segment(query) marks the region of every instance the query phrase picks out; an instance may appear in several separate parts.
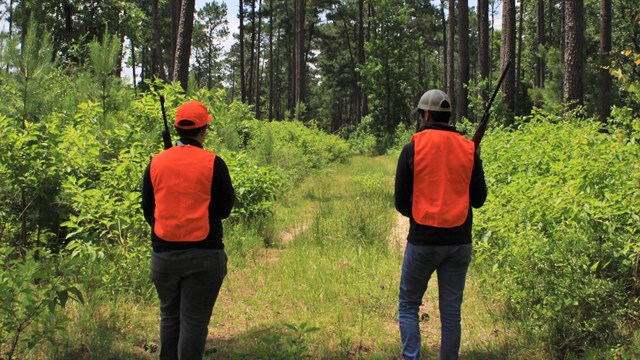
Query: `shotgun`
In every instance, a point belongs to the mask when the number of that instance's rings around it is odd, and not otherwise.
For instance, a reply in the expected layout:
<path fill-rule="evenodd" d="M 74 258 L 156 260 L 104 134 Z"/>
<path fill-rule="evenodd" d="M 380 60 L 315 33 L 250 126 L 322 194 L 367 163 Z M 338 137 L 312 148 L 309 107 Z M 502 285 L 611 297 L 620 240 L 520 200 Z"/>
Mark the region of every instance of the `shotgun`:
<path fill-rule="evenodd" d="M 490 114 L 489 112 L 493 102 L 511 64 L 510 60 L 506 65 L 502 73 L 497 85 L 489 102 L 486 107 L 482 118 L 471 140 L 475 143 L 476 150 L 478 148 L 486 130 L 487 124 Z"/>
<path fill-rule="evenodd" d="M 163 95 L 160 95 L 159 97 L 164 123 L 164 129 L 162 132 L 162 136 L 165 150 L 170 148 L 172 147 L 172 143 L 170 133 L 168 126 L 167 120 L 164 103 L 165 100 Z"/>

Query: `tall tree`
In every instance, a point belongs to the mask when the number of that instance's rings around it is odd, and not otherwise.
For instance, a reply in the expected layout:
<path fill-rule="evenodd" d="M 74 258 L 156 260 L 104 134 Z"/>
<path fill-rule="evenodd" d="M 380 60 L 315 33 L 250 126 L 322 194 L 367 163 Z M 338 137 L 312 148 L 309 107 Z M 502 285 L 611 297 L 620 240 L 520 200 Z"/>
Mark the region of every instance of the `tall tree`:
<path fill-rule="evenodd" d="M 245 57 L 244 34 L 244 4 L 243 0 L 239 0 L 239 48 L 240 78 L 240 85 L 241 99 L 242 103 L 246 103 L 247 98 L 245 64 Z"/>
<path fill-rule="evenodd" d="M 226 3 L 220 3 L 213 1 L 204 5 L 201 9 L 197 11 L 196 28 L 194 35 L 193 48 L 202 55 L 202 60 L 195 69 L 197 77 L 206 79 L 206 87 L 210 89 L 214 86 L 214 82 L 218 85 L 222 80 L 221 76 L 222 70 L 221 58 L 222 54 L 222 41 L 228 34 L 228 30 L 226 17 L 227 13 L 227 7 Z"/>
<path fill-rule="evenodd" d="M 175 70 L 176 49 L 177 47 L 180 22 L 182 7 L 182 0 L 170 0 L 171 12 L 171 27 L 172 31 L 171 34 L 171 60 L 170 75 L 172 79 L 175 78 L 174 72 Z"/>
<path fill-rule="evenodd" d="M 488 0 L 478 0 L 478 64 L 480 79 L 481 81 L 489 78 L 490 72 L 489 34 L 489 4 Z M 489 90 L 485 88 L 480 90 L 483 100 L 487 101 L 489 96 Z"/>
<path fill-rule="evenodd" d="M 458 16 L 459 20 L 458 29 L 458 80 L 456 83 L 456 98 L 455 102 L 456 106 L 455 121 L 459 121 L 464 117 L 468 117 L 468 102 L 467 98 L 468 94 L 469 72 L 469 25 L 468 2 L 467 0 L 458 0 Z"/>
<path fill-rule="evenodd" d="M 176 42 L 175 65 L 172 80 L 181 84 L 182 88 L 186 91 L 188 87 L 189 69 L 189 63 L 191 52 L 195 6 L 195 0 L 182 0 L 179 25 L 179 29 Z"/>
<path fill-rule="evenodd" d="M 364 0 L 358 0 L 358 40 L 357 44 L 358 50 L 358 63 L 361 68 L 365 63 L 365 35 L 364 24 L 365 20 L 364 11 Z M 356 104 L 357 108 L 356 117 L 356 124 L 361 122 L 362 117 L 367 115 L 368 111 L 367 97 L 360 78 L 360 74 L 359 71 L 356 75 L 357 86 L 356 91 Z"/>
<path fill-rule="evenodd" d="M 160 79 L 166 80 L 166 76 L 163 64 L 162 55 L 161 35 L 159 21 L 159 0 L 153 0 L 152 7 L 152 20 L 153 42 L 152 69 L 152 76 L 155 75 L 159 76 Z"/>
<path fill-rule="evenodd" d="M 454 54 L 455 50 L 455 31 L 456 27 L 455 6 L 455 0 L 448 0 L 448 20 L 447 57 L 447 65 L 448 67 L 446 72 L 447 77 L 446 91 L 449 95 L 455 105 L 455 100 L 452 95 L 455 93 L 455 74 L 454 76 L 455 70 Z"/>
<path fill-rule="evenodd" d="M 566 26 L 565 37 L 565 58 L 564 81 L 564 100 L 572 106 L 583 104 L 584 93 L 584 89 L 582 81 L 584 70 L 584 56 L 583 52 L 584 42 L 584 0 L 565 0 L 566 9 L 565 10 L 565 22 Z"/>
<path fill-rule="evenodd" d="M 268 64 L 269 68 L 268 79 L 268 86 L 269 90 L 268 95 L 268 120 L 271 121 L 273 120 L 274 94 L 274 70 L 275 68 L 273 52 L 273 38 L 274 16 L 274 9 L 273 0 L 269 0 L 269 59 Z"/>
<path fill-rule="evenodd" d="M 251 10 L 250 15 L 251 19 L 250 28 L 251 31 L 249 47 L 249 71 L 248 94 L 249 98 L 248 99 L 249 104 L 253 103 L 254 97 L 254 91 L 255 87 L 254 80 L 254 75 L 256 72 L 257 65 L 256 62 L 256 49 L 260 45 L 256 46 L 257 25 L 256 24 L 256 0 L 251 0 Z"/>
<path fill-rule="evenodd" d="M 544 0 L 537 0 L 536 7 L 536 42 L 537 44 L 535 54 L 536 52 L 536 64 L 534 82 L 534 86 L 538 88 L 544 88 L 545 76 L 545 62 L 544 57 L 542 54 L 546 41 L 545 34 L 545 7 Z"/>
<path fill-rule="evenodd" d="M 256 72 L 255 79 L 255 117 L 259 119 L 261 115 L 260 110 L 261 80 L 261 55 L 262 33 L 262 0 L 259 0 L 257 19 L 257 42 L 255 60 L 255 74 Z"/>
<path fill-rule="evenodd" d="M 515 0 L 503 0 L 502 19 L 501 50 L 501 70 L 505 67 L 508 62 L 514 62 L 515 58 L 515 52 L 516 48 L 515 43 L 516 35 L 515 4 Z M 512 64 L 509 69 L 506 75 L 502 86 L 502 90 L 504 94 L 503 100 L 509 109 L 513 112 L 515 108 L 515 64 Z"/>
<path fill-rule="evenodd" d="M 515 80 L 515 92 L 514 111 L 515 115 L 520 115 L 520 109 L 519 104 L 521 96 L 522 68 L 523 33 L 524 25 L 523 23 L 524 19 L 524 15 L 525 5 L 524 0 L 520 0 L 518 28 L 517 49 L 516 75 Z"/>
<path fill-rule="evenodd" d="M 602 96 L 599 96 L 598 111 L 600 121 L 605 123 L 610 114 L 611 102 L 611 91 L 612 79 L 606 67 L 609 65 L 609 58 L 612 47 L 612 0 L 600 0 L 600 52 L 599 56 L 600 70 L 600 85 L 599 92 Z"/>
<path fill-rule="evenodd" d="M 306 0 L 294 0 L 294 40 L 294 91 L 293 106 L 297 106 L 300 103 L 304 102 L 305 70 L 306 66 L 305 60 L 306 58 L 305 43 L 305 14 Z"/>

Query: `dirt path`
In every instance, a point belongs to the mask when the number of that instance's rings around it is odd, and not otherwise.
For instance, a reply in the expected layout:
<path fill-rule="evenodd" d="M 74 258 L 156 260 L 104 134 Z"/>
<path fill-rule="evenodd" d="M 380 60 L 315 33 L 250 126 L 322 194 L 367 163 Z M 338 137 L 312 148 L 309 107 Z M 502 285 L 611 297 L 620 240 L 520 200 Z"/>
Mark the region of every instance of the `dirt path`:
<path fill-rule="evenodd" d="M 406 241 L 407 235 L 409 231 L 409 219 L 399 213 L 396 213 L 396 217 L 394 222 L 394 226 L 389 233 L 388 238 L 389 243 L 393 249 L 395 248 L 404 253 L 404 248 L 406 245 Z"/>

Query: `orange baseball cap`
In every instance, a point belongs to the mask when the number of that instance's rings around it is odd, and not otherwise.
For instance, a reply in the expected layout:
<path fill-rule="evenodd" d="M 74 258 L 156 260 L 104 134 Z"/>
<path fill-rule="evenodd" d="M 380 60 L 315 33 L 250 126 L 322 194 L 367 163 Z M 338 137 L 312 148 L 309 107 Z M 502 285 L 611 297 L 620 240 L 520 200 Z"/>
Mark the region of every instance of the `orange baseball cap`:
<path fill-rule="evenodd" d="M 197 100 L 192 100 L 186 102 L 179 107 L 176 111 L 175 127 L 177 128 L 186 130 L 199 128 L 208 124 L 212 119 L 205 105 Z"/>

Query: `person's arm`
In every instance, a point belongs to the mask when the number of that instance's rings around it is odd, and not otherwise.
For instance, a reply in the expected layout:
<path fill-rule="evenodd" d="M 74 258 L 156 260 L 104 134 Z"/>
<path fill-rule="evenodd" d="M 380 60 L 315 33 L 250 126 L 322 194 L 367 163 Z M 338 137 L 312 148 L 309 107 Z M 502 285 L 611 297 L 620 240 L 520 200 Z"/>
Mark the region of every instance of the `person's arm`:
<path fill-rule="evenodd" d="M 147 167 L 143 176 L 142 189 L 142 205 L 144 216 L 149 225 L 153 226 L 154 221 L 155 201 L 153 187 L 150 176 L 150 169 L 151 163 Z"/>
<path fill-rule="evenodd" d="M 232 184 L 228 168 L 225 162 L 220 157 L 216 156 L 214 163 L 214 172 L 211 193 L 211 213 L 212 217 L 222 219 L 227 218 L 230 214 L 235 201 L 235 193 Z"/>
<path fill-rule="evenodd" d="M 482 162 L 479 151 L 474 152 L 474 164 L 471 181 L 470 188 L 470 200 L 472 207 L 476 208 L 480 208 L 484 203 L 487 197 L 487 188 L 485 180 L 483 167 Z"/>
<path fill-rule="evenodd" d="M 411 164 L 413 162 L 414 154 L 414 145 L 412 142 L 404 146 L 399 157 L 396 171 L 394 199 L 395 207 L 401 214 L 407 217 L 411 217 L 412 207 L 413 179 L 413 170 Z"/>

